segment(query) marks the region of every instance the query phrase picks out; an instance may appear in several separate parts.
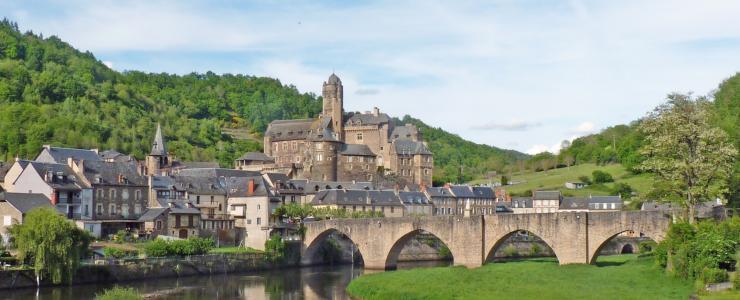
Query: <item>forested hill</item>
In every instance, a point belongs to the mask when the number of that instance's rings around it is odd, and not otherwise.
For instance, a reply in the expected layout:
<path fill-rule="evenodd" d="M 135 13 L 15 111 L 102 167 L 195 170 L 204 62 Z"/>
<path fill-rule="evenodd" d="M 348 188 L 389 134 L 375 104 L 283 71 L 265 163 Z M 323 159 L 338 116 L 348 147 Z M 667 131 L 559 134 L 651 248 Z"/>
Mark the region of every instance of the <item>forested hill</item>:
<path fill-rule="evenodd" d="M 213 73 L 180 75 L 144 73 L 135 71 L 117 72 L 106 67 L 89 52 L 80 52 L 55 36 L 47 37 L 29 32 L 21 33 L 15 24 L 4 19 L 0 24 L 0 160 L 10 160 L 16 155 L 25 158 L 32 158 L 39 152 L 43 144 L 71 147 L 113 149 L 142 158 L 148 153 L 157 122 L 162 123 L 169 149 L 179 159 L 190 161 L 217 161 L 223 166 L 231 166 L 233 159 L 247 151 L 260 151 L 262 145 L 260 135 L 271 120 L 315 117 L 321 110 L 321 98 L 311 93 L 301 93 L 293 86 L 286 86 L 276 79 L 230 74 L 218 75 Z M 443 177 L 456 176 L 457 170 L 447 172 L 443 165 L 453 161 L 459 161 L 468 166 L 479 166 L 481 162 L 509 162 L 520 154 L 503 151 L 488 146 L 474 144 L 442 130 L 420 125 L 433 151 L 440 151 L 435 164 L 446 172 L 437 173 Z M 467 149 L 450 156 L 451 149 Z M 234 137 L 234 132 L 240 133 L 238 139 Z"/>

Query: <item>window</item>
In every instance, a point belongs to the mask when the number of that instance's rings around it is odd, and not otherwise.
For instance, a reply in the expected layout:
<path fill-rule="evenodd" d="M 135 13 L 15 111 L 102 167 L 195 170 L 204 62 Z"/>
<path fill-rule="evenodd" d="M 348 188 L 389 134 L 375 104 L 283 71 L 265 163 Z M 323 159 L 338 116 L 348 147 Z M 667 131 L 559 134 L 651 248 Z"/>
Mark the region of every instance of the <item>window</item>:
<path fill-rule="evenodd" d="M 141 214 L 141 205 L 137 203 L 138 204 L 134 204 L 134 214 L 139 215 Z"/>
<path fill-rule="evenodd" d="M 347 162 L 351 162 L 349 163 L 353 162 L 353 156 L 347 156 Z"/>
<path fill-rule="evenodd" d="M 298 149 L 298 145 L 297 141 L 293 141 L 292 144 L 292 150 L 296 150 Z"/>
<path fill-rule="evenodd" d="M 103 210 L 103 205 L 101 204 L 97 204 L 96 207 L 96 214 L 100 216 L 101 214 L 102 216 Z"/>
<path fill-rule="evenodd" d="M 222 205 L 220 202 L 218 205 L 218 211 L 221 212 L 222 210 Z"/>
<path fill-rule="evenodd" d="M 126 203 L 122 204 L 121 210 L 121 214 L 125 217 L 129 216 L 128 215 L 129 209 L 128 204 L 124 204 Z"/>
<path fill-rule="evenodd" d="M 3 216 L 3 225 L 6 226 L 11 226 L 12 224 L 12 217 L 8 215 L 4 215 L 6 216 Z"/>
<path fill-rule="evenodd" d="M 84 210 L 84 214 L 85 216 L 89 216 L 89 205 L 86 204 Z"/>
<path fill-rule="evenodd" d="M 200 204 L 200 196 L 196 196 L 196 204 Z"/>
<path fill-rule="evenodd" d="M 288 145 L 287 142 L 283 142 L 282 145 L 282 150 L 284 150 L 284 151 L 288 149 Z"/>
<path fill-rule="evenodd" d="M 247 224 L 250 225 L 251 225 L 252 221 L 251 223 L 251 219 L 247 219 Z"/>
<path fill-rule="evenodd" d="M 323 161 L 323 155 L 320 153 L 316 155 L 316 161 Z"/>
<path fill-rule="evenodd" d="M 258 217 L 256 220 L 256 225 L 260 225 L 261 223 L 261 218 Z"/>
<path fill-rule="evenodd" d="M 394 208 L 392 205 L 390 208 L 390 212 L 393 213 L 394 213 Z"/>
<path fill-rule="evenodd" d="M 189 215 L 188 218 L 188 224 L 190 227 L 194 227 L 195 223 L 194 225 L 194 219 L 193 215 Z"/>
<path fill-rule="evenodd" d="M 323 144 L 319 143 L 316 144 L 316 149 L 318 150 L 322 150 L 323 148 Z"/>
<path fill-rule="evenodd" d="M 430 171 L 429 169 L 424 169 L 424 173 L 425 175 L 429 175 Z"/>
<path fill-rule="evenodd" d="M 175 227 L 181 227 L 181 220 L 180 215 L 176 215 L 175 218 Z"/>
<path fill-rule="evenodd" d="M 296 163 L 300 163 L 301 159 L 300 160 L 300 156 L 295 156 L 295 161 Z"/>
<path fill-rule="evenodd" d="M 357 133 L 356 137 L 357 141 L 362 141 L 363 139 L 363 134 L 361 133 Z"/>
<path fill-rule="evenodd" d="M 97 198 L 98 198 L 102 199 L 104 196 L 104 190 L 102 189 L 97 189 Z M 29 192 L 30 194 L 30 191 Z"/>
<path fill-rule="evenodd" d="M 141 200 L 142 198 L 142 194 L 141 190 L 136 190 L 135 193 L 135 200 Z"/>
<path fill-rule="evenodd" d="M 154 227 L 158 230 L 161 230 L 162 228 L 162 222 L 161 220 L 157 220 L 156 222 L 156 226 Z"/>
<path fill-rule="evenodd" d="M 109 209 L 109 214 L 111 215 L 115 215 L 116 213 L 116 205 L 114 204 L 110 204 Z"/>
<path fill-rule="evenodd" d="M 116 190 L 114 189 L 110 189 L 109 192 L 110 199 L 112 200 L 116 198 Z"/>

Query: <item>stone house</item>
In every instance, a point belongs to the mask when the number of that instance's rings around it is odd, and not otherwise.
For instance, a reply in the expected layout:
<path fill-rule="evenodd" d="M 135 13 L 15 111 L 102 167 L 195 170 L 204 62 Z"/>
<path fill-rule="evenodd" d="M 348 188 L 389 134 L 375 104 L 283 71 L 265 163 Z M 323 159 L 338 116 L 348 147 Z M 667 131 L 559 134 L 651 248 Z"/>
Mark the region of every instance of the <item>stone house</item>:
<path fill-rule="evenodd" d="M 254 171 L 259 172 L 274 165 L 275 161 L 274 159 L 261 152 L 248 152 L 235 160 L 235 169 L 242 170 Z"/>
<path fill-rule="evenodd" d="M 562 201 L 562 194 L 558 191 L 534 191 L 533 194 L 532 201 L 535 214 L 536 213 L 546 213 L 557 212 L 560 206 L 560 202 Z"/>
<path fill-rule="evenodd" d="M 372 181 L 377 171 L 377 167 L 375 162 L 376 156 L 367 145 L 349 144 L 344 144 L 339 153 L 339 168 L 338 166 L 339 177 L 344 181 Z"/>
<path fill-rule="evenodd" d="M 404 205 L 394 190 L 360 190 L 338 189 L 328 189 L 319 191 L 313 199 L 311 205 L 318 208 L 322 208 L 343 209 L 350 213 L 362 211 L 379 211 L 383 213 L 385 217 L 400 217 L 404 216 Z"/>
<path fill-rule="evenodd" d="M 91 187 L 82 190 L 84 196 L 82 201 L 80 222 L 81 226 L 99 238 L 113 234 L 120 230 L 139 230 L 141 225 L 138 219 L 143 215 L 149 204 L 148 184 L 146 177 L 140 175 L 135 161 L 114 161 L 95 160 L 91 161 L 81 160 L 75 161 L 70 159 L 68 163 L 85 185 Z"/>
<path fill-rule="evenodd" d="M 81 149 L 57 147 L 53 147 L 49 145 L 44 145 L 42 150 L 33 161 L 48 163 L 67 164 L 70 159 L 75 160 L 98 161 L 102 160 L 98 152 L 98 149 Z"/>
<path fill-rule="evenodd" d="M 44 195 L 36 193 L 15 193 L 5 192 L 0 194 L 0 219 L 2 223 L 0 223 L 0 237 L 6 245 L 9 239 L 8 230 L 9 227 L 16 224 L 22 224 L 26 213 L 34 208 L 45 207 L 52 207 L 50 200 Z"/>
<path fill-rule="evenodd" d="M 272 234 L 288 235 L 289 226 L 283 226 L 273 214 L 276 208 L 282 205 L 281 198 L 273 188 L 268 183 L 263 176 L 254 176 L 252 177 L 236 177 L 226 178 L 226 185 L 228 194 L 228 212 L 235 220 L 235 228 L 241 231 L 241 240 L 240 244 L 243 246 L 261 250 L 265 250 L 265 242 L 269 239 Z"/>
<path fill-rule="evenodd" d="M 417 191 L 398 191 L 397 194 L 401 200 L 404 206 L 405 211 L 404 214 L 406 216 L 432 216 L 434 211 L 434 206 L 425 193 Z"/>
<path fill-rule="evenodd" d="M 200 235 L 201 221 L 201 211 L 196 208 L 187 196 L 187 187 L 182 183 L 177 182 L 173 176 L 148 176 L 149 194 L 149 209 L 158 208 L 167 208 L 167 210 L 161 210 L 161 214 L 155 214 L 159 209 L 152 213 L 146 213 L 138 220 L 144 223 L 145 230 L 152 235 L 163 230 L 157 230 L 149 231 L 152 227 L 156 229 L 156 220 L 161 220 L 164 218 L 164 232 L 172 236 L 182 238 L 186 238 Z M 149 221 L 149 225 L 145 224 Z"/>
<path fill-rule="evenodd" d="M 512 197 L 510 207 L 514 214 L 535 213 L 535 210 L 533 206 L 533 199 L 530 197 Z"/>
<path fill-rule="evenodd" d="M 8 185 L 8 191 L 18 193 L 40 193 L 47 197 L 60 213 L 64 214 L 67 218 L 78 220 L 81 218 L 81 208 L 83 201 L 92 197 L 87 193 L 83 193 L 83 190 L 89 190 L 90 186 L 77 175 L 68 165 L 64 164 L 30 161 L 14 181 Z"/>
<path fill-rule="evenodd" d="M 621 196 L 622 195 L 612 196 L 592 196 L 590 195 L 588 199 L 589 210 L 594 211 L 610 211 L 621 210 L 623 206 L 623 202 Z"/>
<path fill-rule="evenodd" d="M 433 204 L 434 208 L 434 215 L 462 215 L 462 205 L 451 191 L 448 187 L 424 187 L 422 191 L 430 200 Z"/>
<path fill-rule="evenodd" d="M 224 177 L 212 177 L 174 176 L 175 181 L 181 184 L 185 189 L 188 202 L 193 204 L 193 206 L 201 211 L 201 229 L 210 231 L 227 230 L 234 228 L 234 220 L 232 216 L 227 213 L 227 194 Z"/>

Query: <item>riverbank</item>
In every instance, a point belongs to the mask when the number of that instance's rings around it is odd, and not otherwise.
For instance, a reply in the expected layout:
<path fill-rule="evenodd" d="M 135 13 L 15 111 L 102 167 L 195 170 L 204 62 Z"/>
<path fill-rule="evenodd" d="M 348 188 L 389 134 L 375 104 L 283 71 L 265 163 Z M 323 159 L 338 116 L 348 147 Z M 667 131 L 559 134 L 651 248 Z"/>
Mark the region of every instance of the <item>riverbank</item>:
<path fill-rule="evenodd" d="M 655 267 L 651 257 L 639 257 L 635 255 L 619 255 L 599 257 L 598 265 L 573 265 L 559 266 L 554 258 L 541 258 L 488 264 L 478 269 L 466 269 L 462 267 L 418 269 L 379 273 L 363 276 L 351 282 L 347 289 L 352 296 L 365 300 L 382 299 L 510 299 L 687 299 L 693 292 L 692 282 L 671 277 Z"/>

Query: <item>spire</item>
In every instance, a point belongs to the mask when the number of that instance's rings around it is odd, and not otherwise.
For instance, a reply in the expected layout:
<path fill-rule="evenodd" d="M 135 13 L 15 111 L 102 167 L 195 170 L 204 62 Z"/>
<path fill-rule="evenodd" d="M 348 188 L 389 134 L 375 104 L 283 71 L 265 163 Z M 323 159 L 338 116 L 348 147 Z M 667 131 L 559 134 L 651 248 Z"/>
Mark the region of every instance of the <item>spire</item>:
<path fill-rule="evenodd" d="M 158 122 L 156 132 L 154 140 L 152 145 L 152 149 L 150 155 L 157 156 L 166 156 L 167 152 L 162 133 L 160 124 Z"/>

